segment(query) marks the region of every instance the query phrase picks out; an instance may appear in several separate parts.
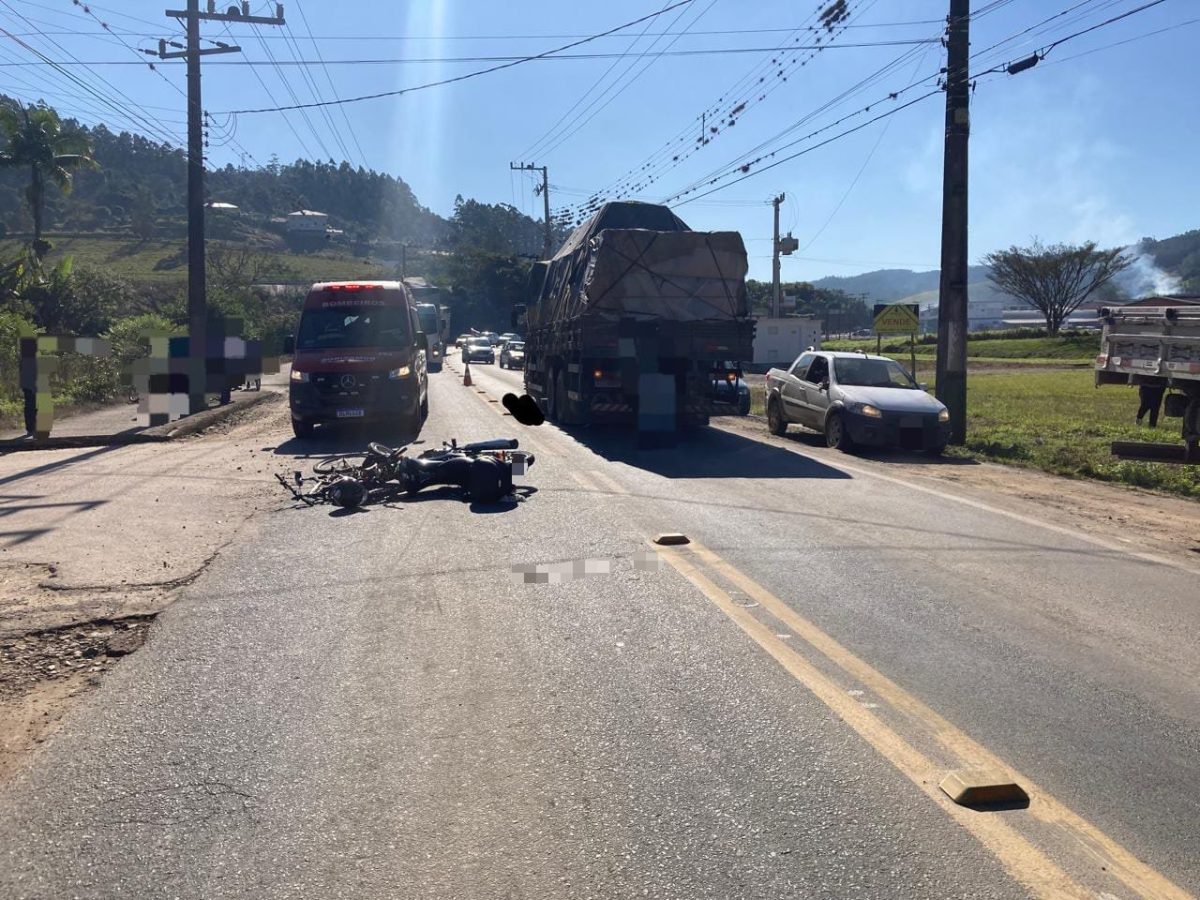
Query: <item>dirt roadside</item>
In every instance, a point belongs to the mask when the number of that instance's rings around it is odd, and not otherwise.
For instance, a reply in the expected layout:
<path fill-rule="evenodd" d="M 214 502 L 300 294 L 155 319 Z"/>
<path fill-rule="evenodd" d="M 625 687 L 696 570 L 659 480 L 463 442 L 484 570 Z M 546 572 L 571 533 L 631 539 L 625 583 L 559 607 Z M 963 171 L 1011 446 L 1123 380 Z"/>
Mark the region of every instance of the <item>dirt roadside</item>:
<path fill-rule="evenodd" d="M 885 477 L 898 479 L 928 490 L 940 491 L 1019 516 L 1082 532 L 1127 547 L 1130 551 L 1150 554 L 1200 571 L 1200 502 L 1122 485 L 1072 479 L 1031 469 L 960 459 L 933 459 L 912 453 L 880 451 L 850 456 L 824 446 L 824 437 L 792 428 L 786 437 L 773 437 L 757 417 L 724 417 L 713 420 L 715 426 L 752 439 L 769 442 L 830 463 L 861 468 Z"/>
<path fill-rule="evenodd" d="M 196 579 L 224 545 L 236 540 L 246 523 L 259 511 L 276 507 L 284 500 L 272 475 L 295 469 L 293 458 L 273 452 L 288 433 L 285 397 L 276 394 L 199 434 L 163 444 L 16 453 L 0 457 L 0 516 L 7 527 L 0 529 L 0 782 L 10 776 L 53 731 L 76 699 L 101 683 L 104 674 L 143 643 L 155 616 L 188 584 Z"/>

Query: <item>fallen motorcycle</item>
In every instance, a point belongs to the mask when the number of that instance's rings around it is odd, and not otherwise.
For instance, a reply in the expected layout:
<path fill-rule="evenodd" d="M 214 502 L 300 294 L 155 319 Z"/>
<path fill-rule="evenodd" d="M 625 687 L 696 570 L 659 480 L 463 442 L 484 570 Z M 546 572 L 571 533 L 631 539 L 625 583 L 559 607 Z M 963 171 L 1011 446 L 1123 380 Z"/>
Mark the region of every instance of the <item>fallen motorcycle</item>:
<path fill-rule="evenodd" d="M 468 501 L 488 503 L 495 502 L 514 494 L 513 476 L 524 474 L 535 462 L 534 454 L 519 450 L 517 439 L 497 439 L 458 445 L 455 440 L 425 451 L 416 457 L 407 456 L 407 447 L 392 448 L 376 442 L 370 443 L 364 455 L 331 457 L 314 464 L 314 477 L 306 478 L 297 471 L 294 485 L 282 476 L 275 476 L 296 498 L 309 505 L 326 502 L 349 508 L 395 499 L 400 492 L 412 496 L 427 487 L 441 485 L 460 487 Z M 302 490 L 306 482 L 315 484 L 311 490 Z"/>

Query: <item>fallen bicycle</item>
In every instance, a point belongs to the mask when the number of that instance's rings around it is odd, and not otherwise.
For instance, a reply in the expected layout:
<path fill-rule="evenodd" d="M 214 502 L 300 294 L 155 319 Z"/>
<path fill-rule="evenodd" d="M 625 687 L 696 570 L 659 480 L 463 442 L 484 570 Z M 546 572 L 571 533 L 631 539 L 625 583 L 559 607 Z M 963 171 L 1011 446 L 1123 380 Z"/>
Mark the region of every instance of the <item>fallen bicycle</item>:
<path fill-rule="evenodd" d="M 509 497 L 519 498 L 519 489 L 514 487 L 513 475 L 522 476 L 535 462 L 534 454 L 520 450 L 517 439 L 497 439 L 460 445 L 453 441 L 425 451 L 415 457 L 407 456 L 407 447 L 394 448 L 375 442 L 370 443 L 365 454 L 329 457 L 315 464 L 312 477 L 297 471 L 292 482 L 280 474 L 275 476 L 296 499 L 310 506 L 325 503 L 351 508 L 398 499 L 403 495 L 413 496 L 426 487 L 441 485 L 457 487 L 463 491 L 462 499 L 473 502 L 494 503 Z"/>

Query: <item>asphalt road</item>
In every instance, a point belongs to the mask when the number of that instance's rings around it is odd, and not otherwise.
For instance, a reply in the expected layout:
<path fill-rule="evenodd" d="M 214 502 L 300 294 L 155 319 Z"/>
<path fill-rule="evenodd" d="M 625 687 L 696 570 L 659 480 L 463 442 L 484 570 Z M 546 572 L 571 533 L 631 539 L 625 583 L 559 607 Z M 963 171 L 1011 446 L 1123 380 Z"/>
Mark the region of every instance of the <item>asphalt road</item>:
<path fill-rule="evenodd" d="M 475 366 L 477 389 L 463 388 L 451 367 L 434 376 L 426 442 L 517 435 L 539 458 L 527 481 L 537 491 L 518 504 L 476 508 L 435 492 L 409 503 L 347 515 L 287 506 L 258 517 L 158 621 L 146 646 L 105 680 L 31 766 L 0 794 L 0 897 L 854 897 L 1185 896 L 1200 889 L 1200 720 L 1197 570 L 1142 559 L 1088 538 L 896 482 L 883 464 L 706 429 L 673 451 L 635 452 L 623 436 L 518 427 L 496 401 L 520 376 Z M 949 768 L 1000 764 L 1031 790 L 1029 807 L 971 811 L 953 806 L 935 786 Z M 696 544 L 646 557 L 652 535 L 685 531 Z M 513 566 L 568 573 L 574 560 L 581 576 L 558 583 L 529 583 Z M 278 453 L 304 455 L 332 444 L 289 440 L 280 416 Z"/>

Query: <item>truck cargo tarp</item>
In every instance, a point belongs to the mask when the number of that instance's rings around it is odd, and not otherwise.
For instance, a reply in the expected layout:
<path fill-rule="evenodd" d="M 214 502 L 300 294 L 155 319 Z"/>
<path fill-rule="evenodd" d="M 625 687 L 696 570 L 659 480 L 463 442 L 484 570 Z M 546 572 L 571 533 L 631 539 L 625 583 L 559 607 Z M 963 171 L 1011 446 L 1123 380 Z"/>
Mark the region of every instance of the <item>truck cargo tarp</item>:
<path fill-rule="evenodd" d="M 566 239 L 553 258 L 557 260 L 586 250 L 590 239 L 606 229 L 643 229 L 653 231 L 681 232 L 690 230 L 686 223 L 665 206 L 635 201 L 607 202 L 589 219 L 577 227 Z"/>
<path fill-rule="evenodd" d="M 608 318 L 641 317 L 675 321 L 696 321 L 744 318 L 748 312 L 744 281 L 748 266 L 743 240 L 737 232 L 709 232 L 608 229 L 591 238 L 588 246 L 567 257 L 557 257 L 550 263 L 540 301 L 529 308 L 530 323 L 536 326 L 589 314 Z"/>

